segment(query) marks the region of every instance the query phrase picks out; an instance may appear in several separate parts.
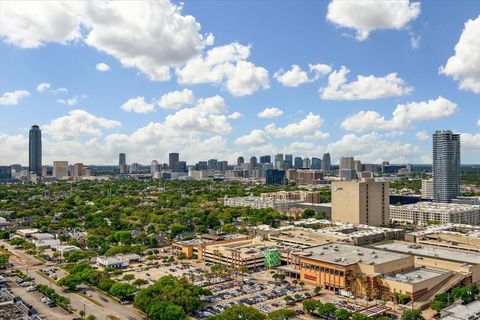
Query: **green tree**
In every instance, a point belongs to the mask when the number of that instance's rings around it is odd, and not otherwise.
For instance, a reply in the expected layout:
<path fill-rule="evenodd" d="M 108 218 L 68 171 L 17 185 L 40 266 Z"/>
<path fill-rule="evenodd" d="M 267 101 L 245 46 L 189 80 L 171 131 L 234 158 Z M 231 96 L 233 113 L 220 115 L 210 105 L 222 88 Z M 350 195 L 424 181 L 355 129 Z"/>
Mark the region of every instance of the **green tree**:
<path fill-rule="evenodd" d="M 255 308 L 250 306 L 235 305 L 229 308 L 228 308 L 223 312 L 217 316 L 211 318 L 211 320 L 236 320 L 240 319 L 245 320 L 266 320 L 267 316 Z"/>
<path fill-rule="evenodd" d="M 421 311 L 417 309 L 412 309 L 414 310 L 408 309 L 404 311 L 401 317 L 401 320 L 425 320 L 425 319 L 422 315 Z"/>
<path fill-rule="evenodd" d="M 121 299 L 125 299 L 127 297 L 131 295 L 136 291 L 136 287 L 127 283 L 115 282 L 111 287 L 109 291 L 110 294 Z"/>
<path fill-rule="evenodd" d="M 359 313 L 356 313 L 352 315 L 351 319 L 354 320 L 366 320 L 370 319 L 369 317 L 363 314 Z"/>
<path fill-rule="evenodd" d="M 134 280 L 132 284 L 138 287 L 139 291 L 141 286 L 148 283 L 147 281 L 141 278 L 138 278 Z"/>
<path fill-rule="evenodd" d="M 313 299 L 306 299 L 302 301 L 303 310 L 309 313 L 311 313 L 317 309 L 321 303 L 320 301 Z"/>
<path fill-rule="evenodd" d="M 286 320 L 292 318 L 296 315 L 295 311 L 290 309 L 283 308 L 270 312 L 268 315 L 268 319 L 271 320 Z"/>
<path fill-rule="evenodd" d="M 157 320 L 175 320 L 179 319 L 179 320 L 187 318 L 184 311 L 183 308 L 170 302 L 164 301 L 156 301 L 147 307 L 146 312 L 150 319 Z"/>
<path fill-rule="evenodd" d="M 0 254 L 0 268 L 7 268 L 9 265 L 9 254 Z"/>
<path fill-rule="evenodd" d="M 68 288 L 69 290 L 73 291 L 77 289 L 77 286 L 83 282 L 83 278 L 80 275 L 76 274 L 69 274 L 58 281 L 58 283 L 60 286 L 64 286 Z"/>
<path fill-rule="evenodd" d="M 97 320 L 96 316 L 92 315 L 88 315 L 90 316 L 87 316 L 86 320 Z"/>
<path fill-rule="evenodd" d="M 442 310 L 447 307 L 447 304 L 443 301 L 434 299 L 431 303 L 430 306 L 430 308 L 438 313 Z"/>
<path fill-rule="evenodd" d="M 335 318 L 339 320 L 345 320 L 349 319 L 351 314 L 348 310 L 344 309 L 337 309 L 335 313 Z"/>
<path fill-rule="evenodd" d="M 326 304 L 321 304 L 319 307 L 318 305 L 317 312 L 320 314 L 324 316 L 331 317 L 335 317 L 336 309 L 335 305 L 331 303 L 324 303 Z"/>
<path fill-rule="evenodd" d="M 127 281 L 129 284 L 135 277 L 135 275 L 133 274 L 126 274 L 123 276 L 123 280 Z"/>

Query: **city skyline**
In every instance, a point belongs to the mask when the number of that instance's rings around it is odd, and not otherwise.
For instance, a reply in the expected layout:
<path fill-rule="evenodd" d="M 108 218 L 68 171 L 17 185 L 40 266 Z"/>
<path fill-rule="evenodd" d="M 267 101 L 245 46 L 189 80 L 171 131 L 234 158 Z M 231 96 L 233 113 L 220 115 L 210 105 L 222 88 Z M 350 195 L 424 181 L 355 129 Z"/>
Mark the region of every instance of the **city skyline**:
<path fill-rule="evenodd" d="M 248 162 L 251 156 L 275 155 L 279 153 L 321 158 L 324 153 L 331 153 L 331 163 L 337 165 L 341 156 L 350 156 L 364 163 L 432 163 L 431 146 L 433 133 L 437 130 L 451 130 L 462 135 L 462 164 L 478 163 L 480 153 L 480 115 L 478 108 L 480 97 L 480 63 L 478 59 L 480 30 L 480 2 L 440 3 L 398 1 L 395 5 L 398 20 L 382 21 L 368 5 L 355 8 L 355 1 L 345 5 L 338 2 L 281 2 L 272 10 L 269 3 L 186 2 L 182 9 L 177 2 L 143 2 L 132 11 L 116 1 L 107 5 L 58 2 L 53 1 L 41 4 L 2 2 L 0 13 L 0 53 L 0 165 L 28 164 L 28 134 L 32 124 L 38 124 L 42 131 L 43 164 L 52 164 L 54 160 L 92 164 L 117 164 L 119 153 L 126 153 L 129 163 L 167 162 L 169 153 L 176 152 L 189 164 L 213 158 L 234 164 L 241 154 Z M 120 17 L 117 27 L 123 33 L 120 37 L 108 30 L 107 19 L 115 15 Z M 175 42 L 166 28 L 156 20 L 182 29 L 181 36 Z M 145 9 L 157 13 L 156 19 L 146 17 L 143 26 L 136 21 Z M 21 24 L 30 20 L 34 33 L 24 33 Z M 362 10 L 365 20 L 359 21 L 352 12 Z M 102 11 L 104 20 L 90 13 L 94 10 Z M 382 7 L 384 17 L 391 14 L 389 7 Z M 48 25 L 36 18 L 44 14 Z M 71 18 L 68 23 L 59 18 L 66 15 Z M 134 41 L 126 42 L 129 34 Z"/>

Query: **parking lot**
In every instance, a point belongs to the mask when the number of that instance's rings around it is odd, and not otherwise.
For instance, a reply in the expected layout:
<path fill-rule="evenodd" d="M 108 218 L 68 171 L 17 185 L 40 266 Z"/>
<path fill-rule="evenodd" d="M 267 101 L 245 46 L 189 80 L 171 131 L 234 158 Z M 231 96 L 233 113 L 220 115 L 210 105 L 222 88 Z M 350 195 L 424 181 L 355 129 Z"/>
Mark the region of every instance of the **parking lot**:
<path fill-rule="evenodd" d="M 176 264 L 172 263 L 158 263 L 142 264 L 132 264 L 130 268 L 124 270 L 123 275 L 129 274 L 133 274 L 136 279 L 139 278 L 146 280 L 151 284 L 163 276 L 170 275 L 179 278 L 184 277 L 195 284 L 195 285 L 206 286 L 227 281 L 232 280 L 230 276 L 211 278 L 207 278 L 205 270 L 205 267 L 196 266 L 188 263 L 180 263 Z"/>
<path fill-rule="evenodd" d="M 234 281 L 217 285 L 210 289 L 213 295 L 203 298 L 207 305 L 204 309 L 194 313 L 193 316 L 197 318 L 205 318 L 210 316 L 219 314 L 230 306 L 240 304 L 254 306 L 265 313 L 270 312 L 278 308 L 286 306 L 285 296 L 293 296 L 297 295 L 298 299 L 308 298 L 311 294 L 299 286 L 295 286 L 288 283 L 284 283 L 264 282 L 260 283 L 250 279 L 240 281 Z"/>

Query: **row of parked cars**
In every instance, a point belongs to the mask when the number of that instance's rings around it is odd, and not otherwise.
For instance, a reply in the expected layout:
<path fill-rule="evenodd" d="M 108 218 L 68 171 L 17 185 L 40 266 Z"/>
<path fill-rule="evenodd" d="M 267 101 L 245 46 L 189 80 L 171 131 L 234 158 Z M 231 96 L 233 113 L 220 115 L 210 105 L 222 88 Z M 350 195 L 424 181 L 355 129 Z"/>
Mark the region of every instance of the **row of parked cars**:
<path fill-rule="evenodd" d="M 304 289 L 300 287 L 288 284 L 260 283 L 256 283 L 250 280 L 246 280 L 220 285 L 211 290 L 216 293 L 210 296 L 204 297 L 204 301 L 210 304 L 200 311 L 195 312 L 191 315 L 196 318 L 206 318 L 220 313 L 232 305 L 243 304 L 253 306 L 274 299 L 295 293 Z M 281 305 L 287 305 L 283 300 L 279 302 L 273 302 L 268 305 L 257 306 L 258 309 L 266 313 Z M 261 292 L 251 297 L 245 297 L 235 301 L 231 301 L 214 305 L 211 304 L 225 300 L 253 294 L 257 292 Z M 304 293 L 301 298 L 311 297 L 309 293 Z M 262 292 L 261 291 L 269 290 L 266 292 Z"/>

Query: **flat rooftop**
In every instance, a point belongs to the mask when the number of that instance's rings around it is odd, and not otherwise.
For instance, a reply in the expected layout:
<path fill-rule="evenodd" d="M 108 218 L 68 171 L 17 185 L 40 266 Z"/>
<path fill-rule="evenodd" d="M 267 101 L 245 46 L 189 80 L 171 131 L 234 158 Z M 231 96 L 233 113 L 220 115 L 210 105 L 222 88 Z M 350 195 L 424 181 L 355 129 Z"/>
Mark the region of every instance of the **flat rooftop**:
<path fill-rule="evenodd" d="M 459 204 L 451 203 L 445 203 L 423 202 L 417 202 L 419 203 L 409 204 L 398 206 L 391 205 L 390 208 L 393 209 L 398 209 L 414 211 L 423 212 L 429 212 L 442 213 L 446 214 L 453 213 L 477 211 L 480 210 L 480 205 Z"/>
<path fill-rule="evenodd" d="M 394 241 L 396 242 L 391 243 L 376 245 L 375 248 L 383 250 L 387 250 L 393 252 L 399 253 L 403 253 L 420 256 L 435 258 L 462 263 L 475 264 L 473 265 L 480 264 L 480 255 L 477 253 L 470 253 L 463 250 L 459 250 L 442 248 L 436 246 L 432 246 L 421 244 L 414 244 L 410 242 Z"/>
<path fill-rule="evenodd" d="M 303 250 L 303 256 L 307 258 L 311 259 L 344 266 L 359 263 L 373 265 L 378 265 L 402 259 L 407 257 L 410 255 L 391 252 L 349 245 L 338 243 L 333 243 L 309 248 Z"/>
<path fill-rule="evenodd" d="M 411 270 L 407 272 L 399 273 L 389 276 L 384 276 L 388 280 L 392 280 L 404 283 L 414 284 L 433 279 L 446 273 L 445 271 L 436 270 L 428 268 L 419 268 L 417 269 Z"/>

